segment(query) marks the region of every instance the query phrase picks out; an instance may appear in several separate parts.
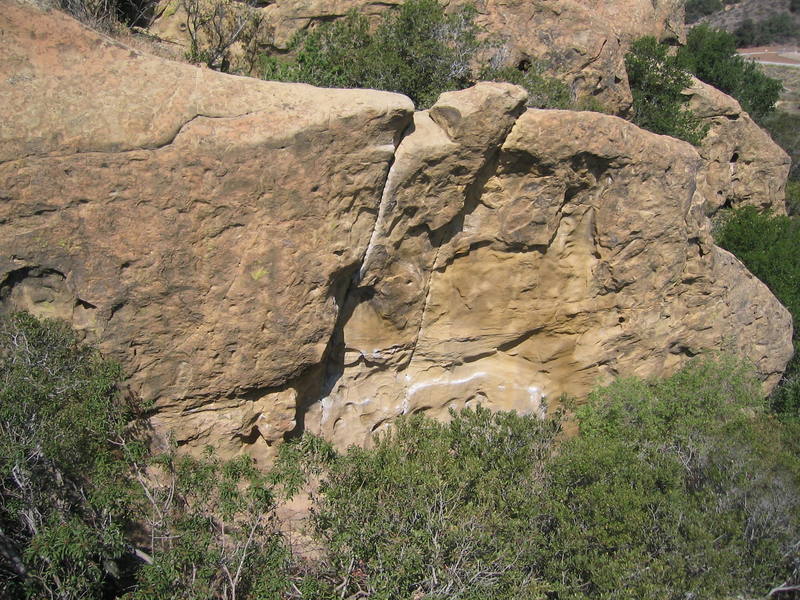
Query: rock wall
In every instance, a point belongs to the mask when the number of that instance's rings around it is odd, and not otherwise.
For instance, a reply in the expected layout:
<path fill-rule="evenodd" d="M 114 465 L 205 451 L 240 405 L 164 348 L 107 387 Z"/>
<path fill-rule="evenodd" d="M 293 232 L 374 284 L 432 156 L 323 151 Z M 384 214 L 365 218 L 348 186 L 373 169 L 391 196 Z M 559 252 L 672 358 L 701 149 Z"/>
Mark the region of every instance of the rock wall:
<path fill-rule="evenodd" d="M 268 461 L 286 433 L 305 429 L 321 433 L 339 445 L 362 443 L 398 415 L 418 410 L 444 417 L 447 409 L 479 402 L 493 408 L 540 413 L 562 393 L 579 395 L 615 375 L 660 376 L 705 349 L 726 348 L 750 357 L 768 389 L 776 383 L 792 352 L 789 312 L 735 258 L 713 245 L 705 212 L 709 203 L 709 163 L 684 142 L 646 132 L 617 117 L 585 112 L 524 110 L 525 92 L 508 84 L 486 84 L 443 95 L 429 111 L 416 112 L 404 96 L 364 90 L 327 90 L 238 78 L 146 56 L 94 34 L 59 13 L 45 13 L 11 0 L 0 0 L 0 95 L 16 118 L 0 121 L 0 306 L 68 319 L 126 367 L 129 393 L 156 404 L 151 421 L 157 433 L 195 450 L 211 443 L 224 455 L 246 452 Z"/>
<path fill-rule="evenodd" d="M 628 110 L 632 101 L 623 57 L 631 41 L 649 34 L 663 40 L 684 41 L 683 0 L 481 0 L 442 0 L 444 5 L 454 7 L 466 4 L 474 6 L 479 14 L 476 21 L 492 39 L 503 42 L 505 64 L 517 65 L 529 59 L 543 60 L 551 66 L 553 73 L 569 84 L 577 96 L 594 96 L 609 109 L 622 114 Z M 297 32 L 343 16 L 353 8 L 366 15 L 375 17 L 400 4 L 403 0 L 282 0 L 265 3 L 262 12 L 273 52 L 285 52 L 293 35 Z M 160 5 L 159 16 L 150 28 L 153 33 L 174 42 L 185 43 L 185 18 L 179 0 L 163 0 Z"/>

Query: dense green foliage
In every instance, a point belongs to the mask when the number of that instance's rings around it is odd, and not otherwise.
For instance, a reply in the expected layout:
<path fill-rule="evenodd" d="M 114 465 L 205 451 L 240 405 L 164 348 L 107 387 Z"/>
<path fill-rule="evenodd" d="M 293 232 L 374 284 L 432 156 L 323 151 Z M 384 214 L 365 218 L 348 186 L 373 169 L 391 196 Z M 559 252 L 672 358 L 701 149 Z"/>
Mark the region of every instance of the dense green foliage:
<path fill-rule="evenodd" d="M 585 104 L 574 106 L 569 88 L 557 79 L 544 75 L 542 65 L 533 64 L 524 71 L 514 68 L 476 67 L 476 56 L 489 58 L 497 49 L 492 42 L 479 39 L 480 30 L 474 22 L 475 10 L 468 6 L 447 14 L 437 0 L 408 0 L 394 11 L 385 14 L 376 28 L 370 28 L 369 19 L 353 10 L 344 18 L 298 34 L 292 41 L 291 48 L 296 54 L 294 58 L 282 59 L 269 56 L 262 57 L 261 74 L 266 79 L 302 82 L 324 87 L 369 88 L 398 92 L 409 96 L 418 107 L 429 107 L 442 92 L 466 88 L 479 80 L 508 81 L 525 87 L 530 94 L 529 105 L 540 108 L 573 108 L 598 110 L 600 106 Z"/>
<path fill-rule="evenodd" d="M 669 55 L 667 46 L 661 44 L 653 37 L 645 37 L 634 41 L 625 59 L 626 67 L 633 97 L 633 121 L 639 126 L 657 133 L 668 135 L 699 145 L 708 130 L 685 105 L 687 99 L 680 93 L 691 84 L 691 78 L 676 57 Z"/>
<path fill-rule="evenodd" d="M 792 41 L 798 36 L 800 30 L 792 17 L 789 13 L 776 13 L 763 20 L 756 22 L 750 19 L 746 19 L 738 26 L 734 32 L 737 47 L 742 48 L 746 47 L 761 46 L 777 43 Z"/>
<path fill-rule="evenodd" d="M 64 325 L 49 321 L 40 322 L 24 313 L 0 320 L 0 556 L 3 560 L 0 572 L 0 595 L 9 596 L 76 598 L 100 593 L 106 577 L 105 561 L 119 557 L 124 552 L 119 500 L 125 496 L 113 485 L 116 466 L 113 445 L 108 442 L 120 434 L 125 415 L 116 401 L 115 388 L 119 367 L 100 358 L 92 348 L 79 344 L 74 333 Z"/>
<path fill-rule="evenodd" d="M 773 395 L 773 408 L 785 417 L 800 418 L 800 340 L 800 220 L 796 217 L 776 216 L 759 213 L 754 207 L 746 207 L 734 212 L 717 234 L 717 243 L 733 253 L 760 279 L 767 284 L 776 297 L 789 309 L 794 321 L 795 356 L 789 366 L 782 384 Z"/>
<path fill-rule="evenodd" d="M 404 416 L 369 449 L 351 448 L 339 455 L 328 443 L 308 435 L 285 445 L 271 474 L 260 473 L 246 456 L 223 463 L 209 451 L 203 458 L 151 453 L 123 422 L 127 416 L 114 391 L 120 368 L 102 359 L 62 324 L 17 314 L 0 325 L 0 459 L 3 467 L 0 544 L 0 590 L 5 598 L 124 598 L 128 600 L 276 600 L 290 597 L 326 600 L 343 597 L 492 600 L 622 598 L 749 597 L 800 584 L 800 464 L 792 421 L 779 422 L 766 413 L 752 372 L 726 357 L 699 359 L 673 377 L 657 381 L 624 380 L 594 392 L 577 414 L 581 435 L 565 441 L 559 415 L 548 419 L 479 409 L 453 413 L 447 425 L 416 415 Z M 292 497 L 309 477 L 318 482 L 312 515 L 313 533 L 322 550 L 312 565 L 292 555 L 274 522 L 276 499 Z"/>
<path fill-rule="evenodd" d="M 310 32 L 303 32 L 294 39 L 292 46 L 297 52 L 296 60 L 288 63 L 266 57 L 263 64 L 263 76 L 268 79 L 305 82 L 324 87 L 356 87 L 380 89 L 404 93 L 420 106 L 429 106 L 442 91 L 465 88 L 473 81 L 470 63 L 479 47 L 477 26 L 473 22 L 474 10 L 466 7 L 448 16 L 437 0 L 410 0 L 383 18 L 375 33 L 371 32 L 368 19 L 352 10 L 344 19 L 323 25 Z"/>
<path fill-rule="evenodd" d="M 210 456 L 201 460 L 167 454 L 152 456 L 123 426 L 132 413 L 121 404 L 116 389 L 120 366 L 102 359 L 90 345 L 82 344 L 65 324 L 20 314 L 0 319 L 0 572 L 0 597 L 66 599 L 114 597 L 124 593 L 131 600 L 229 598 L 278 599 L 287 585 L 287 552 L 272 525 L 272 497 L 264 477 L 246 457 L 224 464 Z"/>
<path fill-rule="evenodd" d="M 352 448 L 338 458 L 327 456 L 315 525 L 326 546 L 330 581 L 338 581 L 344 593 L 385 599 L 418 598 L 622 598 L 651 599 L 763 595 L 775 586 L 798 581 L 800 529 L 799 491 L 800 461 L 784 444 L 782 426 L 764 413 L 757 383 L 748 370 L 725 358 L 699 360 L 672 378 L 650 383 L 628 379 L 596 392 L 578 413 L 582 435 L 565 443 L 558 443 L 558 422 L 480 410 L 455 414 L 446 426 L 415 415 L 400 421 L 396 430 L 380 438 L 372 450 Z"/>
<path fill-rule="evenodd" d="M 756 120 L 760 120 L 773 110 L 783 86 L 779 81 L 766 76 L 755 62 L 747 60 L 736 54 L 736 41 L 730 33 L 713 29 L 703 24 L 693 28 L 687 33 L 687 44 L 679 49 L 677 57 L 680 65 L 697 76 L 701 80 L 736 98 L 747 112 Z"/>

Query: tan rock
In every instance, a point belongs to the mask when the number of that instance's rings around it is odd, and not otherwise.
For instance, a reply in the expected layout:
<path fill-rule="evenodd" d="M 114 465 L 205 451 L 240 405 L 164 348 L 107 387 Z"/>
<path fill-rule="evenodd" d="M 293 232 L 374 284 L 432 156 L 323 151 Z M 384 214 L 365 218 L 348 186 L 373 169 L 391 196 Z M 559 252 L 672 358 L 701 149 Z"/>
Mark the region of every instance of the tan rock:
<path fill-rule="evenodd" d="M 457 192 L 443 197 L 460 210 L 438 238 L 428 234 L 425 244 L 386 244 L 391 266 L 403 260 L 401 269 L 383 267 L 368 278 L 342 334 L 343 353 L 335 387 L 305 415 L 306 426 L 342 446 L 367 443 L 371 433 L 382 429 L 400 414 L 421 411 L 437 418 L 447 418 L 447 410 L 480 403 L 491 408 L 541 414 L 563 393 L 579 397 L 617 375 L 659 376 L 671 372 L 692 356 L 709 349 L 724 348 L 751 358 L 769 389 L 776 383 L 791 354 L 791 316 L 733 256 L 713 246 L 696 181 L 703 176 L 704 162 L 689 144 L 642 130 L 618 118 L 590 113 L 530 110 L 518 119 L 471 201 L 463 202 Z M 402 193 L 423 203 L 436 181 L 427 181 L 416 196 L 411 180 Z M 415 294 L 396 294 L 398 272 L 415 273 L 403 281 Z M 413 143 L 415 159 L 424 163 L 423 148 Z M 398 157 L 404 156 L 412 134 L 398 147 Z M 382 217 L 393 224 L 402 221 L 386 213 Z"/>
<path fill-rule="evenodd" d="M 712 214 L 722 207 L 733 207 L 751 205 L 763 210 L 769 209 L 778 214 L 785 214 L 785 186 L 791 163 L 789 156 L 751 118 L 741 107 L 736 100 L 711 86 L 695 79 L 691 87 L 685 93 L 689 98 L 689 108 L 711 127 L 698 150 L 706 162 L 705 177 L 706 212 Z"/>
<path fill-rule="evenodd" d="M 383 92 L 330 90 L 238 78 L 148 57 L 95 34 L 56 12 L 47 14 L 8 0 L 0 0 L 0 96 L 16 119 L 0 121 L 0 310 L 24 309 L 69 320 L 125 366 L 132 394 L 155 403 L 152 424 L 162 441 L 171 434 L 190 451 L 211 443 L 224 457 L 245 451 L 268 461 L 287 432 L 304 429 L 321 433 L 337 444 L 362 443 L 401 414 L 419 411 L 447 419 L 447 409 L 476 404 L 541 414 L 562 392 L 578 396 L 616 375 L 664 375 L 705 349 L 726 348 L 751 357 L 768 390 L 778 379 L 791 353 L 791 320 L 786 310 L 735 258 L 713 246 L 704 212 L 710 180 L 705 162 L 689 144 L 644 131 L 618 118 L 586 112 L 523 110 L 525 92 L 508 84 L 486 84 L 443 95 L 429 111 L 414 113 L 408 98 Z"/>
<path fill-rule="evenodd" d="M 271 83 L 225 75 L 143 55 L 97 35 L 57 12 L 47 14 L 5 0 L 0 11 L 0 96 L 12 118 L 0 123 L 0 294 L 8 306 L 75 321 L 125 366 L 133 393 L 157 404 L 154 422 L 162 433 L 172 427 L 179 443 L 214 444 L 231 453 L 252 442 L 254 452 L 270 453 L 269 445 L 293 427 L 295 393 L 306 371 L 321 362 L 338 315 L 342 295 L 369 242 L 396 139 L 409 121 L 413 107 L 405 96 L 373 91 L 323 90 L 301 85 Z"/>

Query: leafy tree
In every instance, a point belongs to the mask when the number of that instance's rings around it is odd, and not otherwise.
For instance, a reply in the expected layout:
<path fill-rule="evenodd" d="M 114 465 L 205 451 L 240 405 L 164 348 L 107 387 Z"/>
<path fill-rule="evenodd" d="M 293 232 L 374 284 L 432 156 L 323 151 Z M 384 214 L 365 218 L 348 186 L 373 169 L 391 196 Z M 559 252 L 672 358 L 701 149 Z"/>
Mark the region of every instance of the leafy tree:
<path fill-rule="evenodd" d="M 685 105 L 686 99 L 681 92 L 691 84 L 691 78 L 676 58 L 668 54 L 668 48 L 660 43 L 653 37 L 645 37 L 634 41 L 624 59 L 633 96 L 634 123 L 653 132 L 673 136 L 698 146 L 708 130 Z"/>
<path fill-rule="evenodd" d="M 693 28 L 687 33 L 687 44 L 678 50 L 678 63 L 705 82 L 736 98 L 742 106 L 754 119 L 759 120 L 772 111 L 782 89 L 782 85 L 779 81 L 766 76 L 755 62 L 747 60 L 736 54 L 736 39 L 727 32 L 712 29 L 706 25 L 700 25 Z"/>

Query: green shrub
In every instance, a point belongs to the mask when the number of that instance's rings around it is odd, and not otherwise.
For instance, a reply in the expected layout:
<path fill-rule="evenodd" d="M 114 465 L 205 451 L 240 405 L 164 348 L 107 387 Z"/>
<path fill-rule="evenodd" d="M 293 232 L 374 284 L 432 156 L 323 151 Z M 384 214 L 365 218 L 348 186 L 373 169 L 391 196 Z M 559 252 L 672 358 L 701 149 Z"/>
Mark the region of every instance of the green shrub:
<path fill-rule="evenodd" d="M 452 415 L 451 424 L 441 424 L 417 415 L 401 419 L 393 431 L 377 439 L 374 449 L 353 448 L 331 463 L 323 480 L 321 501 L 315 511 L 316 530 L 328 548 L 330 565 L 348 595 L 363 590 L 379 598 L 535 598 L 540 586 L 531 573 L 527 555 L 535 545 L 536 490 L 540 489 L 543 472 L 559 423 L 480 409 Z"/>
<path fill-rule="evenodd" d="M 294 62 L 265 57 L 262 61 L 262 76 L 267 79 L 304 82 L 325 87 L 360 87 L 387 90 L 406 94 L 419 106 L 430 106 L 442 91 L 464 88 L 474 82 L 471 61 L 481 45 L 477 38 L 479 30 L 473 21 L 474 9 L 466 7 L 447 15 L 437 0 L 409 0 L 393 12 L 387 14 L 372 34 L 367 18 L 352 10 L 344 19 L 323 25 L 313 31 L 300 33 L 292 42 L 292 48 L 298 52 Z"/>
<path fill-rule="evenodd" d="M 283 59 L 267 56 L 261 57 L 261 77 L 272 80 L 304 82 L 323 87 L 372 88 L 402 93 L 410 97 L 419 108 L 431 106 L 442 92 L 461 89 L 474 84 L 477 80 L 506 81 L 523 86 L 529 93 L 529 106 L 540 108 L 570 108 L 602 110 L 597 103 L 573 103 L 569 88 L 558 79 L 545 75 L 542 65 L 535 63 L 527 69 L 480 67 L 474 64 L 476 56 L 493 54 L 496 43 L 479 40 L 480 29 L 474 22 L 475 10 L 469 5 L 448 14 L 437 0 L 408 0 L 395 11 L 386 14 L 373 32 L 367 18 L 353 10 L 343 19 L 322 25 L 310 32 L 302 32 L 293 39 L 290 48 L 296 52 L 295 59 Z"/>
<path fill-rule="evenodd" d="M 593 393 L 587 404 L 578 410 L 581 435 L 565 443 L 558 443 L 559 422 L 481 410 L 454 414 L 451 424 L 439 424 L 420 416 L 401 418 L 395 430 L 377 439 L 374 449 L 352 448 L 336 459 L 326 458 L 314 526 L 328 550 L 326 578 L 347 595 L 362 592 L 376 598 L 552 598 L 557 599 L 624 598 L 652 600 L 763 595 L 777 585 L 798 582 L 800 527 L 800 464 L 787 429 L 767 415 L 753 371 L 725 357 L 697 360 L 673 377 L 658 381 L 623 380 Z"/>
<path fill-rule="evenodd" d="M 763 413 L 758 384 L 747 370 L 724 358 L 697 360 L 673 377 L 658 381 L 622 380 L 594 393 L 578 414 L 582 434 L 567 444 L 552 464 L 548 492 L 550 553 L 545 554 L 544 572 L 548 581 L 554 581 L 557 598 L 661 598 L 759 596 L 787 581 L 798 582 L 800 519 L 797 491 L 800 483 L 800 460 L 784 443 L 782 427 Z"/>
<path fill-rule="evenodd" d="M 772 400 L 774 410 L 784 417 L 800 418 L 800 323 L 800 235 L 800 220 L 796 217 L 777 216 L 759 213 L 754 207 L 744 207 L 734 212 L 717 234 L 717 243 L 737 256 L 755 276 L 762 280 L 791 313 L 794 321 L 795 356 L 787 368 L 784 380 L 774 393 Z"/>
<path fill-rule="evenodd" d="M 676 58 L 668 54 L 668 48 L 660 43 L 653 37 L 645 37 L 634 41 L 624 59 L 633 96 L 633 121 L 639 126 L 660 134 L 669 135 L 699 145 L 708 130 L 685 105 L 687 99 L 680 93 L 691 84 L 691 78 Z"/>
<path fill-rule="evenodd" d="M 783 87 L 781 82 L 765 75 L 757 64 L 736 54 L 736 42 L 733 36 L 726 32 L 712 29 L 705 24 L 693 28 L 687 33 L 687 44 L 678 50 L 678 62 L 701 80 L 736 98 L 742 106 L 754 119 L 759 120 L 772 111 Z"/>
<path fill-rule="evenodd" d="M 120 376 L 119 365 L 101 359 L 93 348 L 78 342 L 74 333 L 64 323 L 38 320 L 24 313 L 0 318 L 0 565 L 0 589 L 6 597 L 45 597 L 52 593 L 63 599 L 97 595 L 111 578 L 108 567 L 125 552 L 122 532 L 125 493 L 117 484 L 118 468 L 112 441 L 119 437 L 126 418 L 116 395 L 116 383 Z"/>
<path fill-rule="evenodd" d="M 168 454 L 152 457 L 145 475 L 144 465 L 135 465 L 138 480 L 144 493 L 138 505 L 139 522 L 148 534 L 147 554 L 150 559 L 136 572 L 134 589 L 124 597 L 131 600 L 200 600 L 227 599 L 279 600 L 288 587 L 290 557 L 274 524 L 273 498 L 265 477 L 246 455 L 227 462 L 219 461 L 209 451 L 203 459 Z"/>
<path fill-rule="evenodd" d="M 61 600 L 124 597 L 132 600 L 223 599 L 266 600 L 282 598 L 290 577 L 289 556 L 273 525 L 272 494 L 266 480 L 247 457 L 223 463 L 210 455 L 199 459 L 171 454 L 151 456 L 143 443 L 124 431 L 132 412 L 120 402 L 116 386 L 121 374 L 120 366 L 101 358 L 92 346 L 79 343 L 74 332 L 64 323 L 17 314 L 0 318 L 0 597 L 11 599 L 57 598 Z"/>

